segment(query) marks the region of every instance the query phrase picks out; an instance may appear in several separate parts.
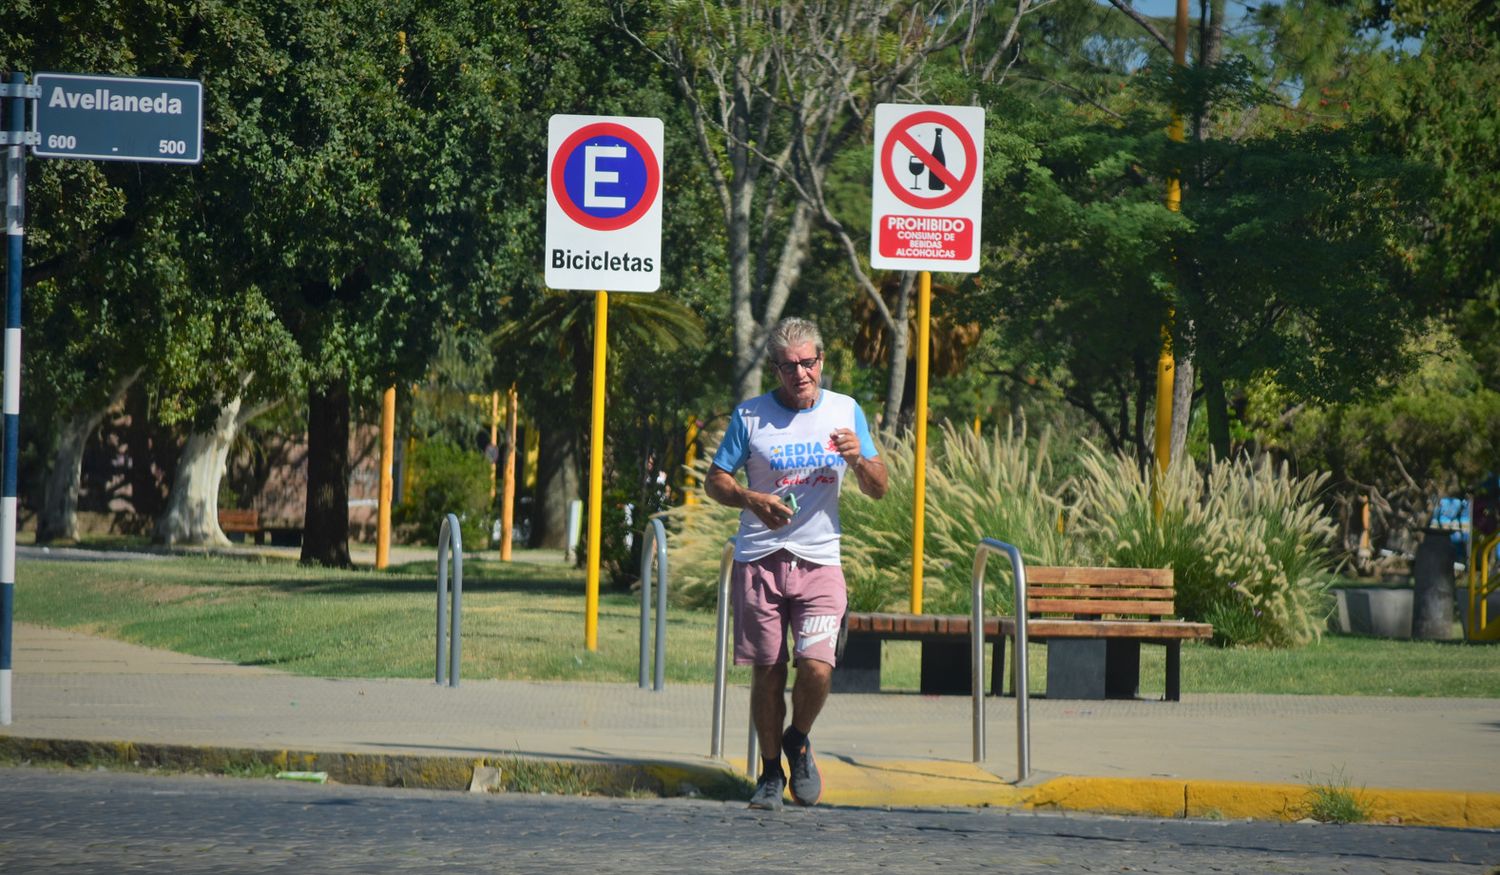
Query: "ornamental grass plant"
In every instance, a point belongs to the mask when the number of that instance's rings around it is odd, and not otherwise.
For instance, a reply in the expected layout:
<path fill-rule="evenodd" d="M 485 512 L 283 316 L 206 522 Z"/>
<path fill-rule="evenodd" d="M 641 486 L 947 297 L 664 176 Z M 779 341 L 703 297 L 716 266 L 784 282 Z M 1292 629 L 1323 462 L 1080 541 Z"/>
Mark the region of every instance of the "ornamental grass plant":
<path fill-rule="evenodd" d="M 1054 564 L 1070 562 L 1077 553 L 1060 528 L 1065 509 L 1058 484 L 1052 483 L 1048 433 L 1032 442 L 1023 421 L 981 433 L 943 422 L 930 445 L 925 493 L 923 607 L 925 613 L 969 613 L 971 606 L 973 560 L 978 542 L 988 536 L 1017 545 L 1028 562 Z M 865 610 L 905 610 L 909 606 L 914 496 L 912 478 L 914 448 L 912 439 L 886 437 L 881 452 L 891 470 L 891 490 L 883 501 L 871 501 L 854 490 L 842 503 L 846 550 L 859 556 L 850 572 L 851 600 L 879 605 Z M 986 582 L 986 612 L 1011 614 L 1012 593 L 1009 568 L 1005 563 L 991 563 Z"/>
<path fill-rule="evenodd" d="M 1331 607 L 1325 590 L 1332 576 L 1333 527 L 1316 499 L 1328 475 L 1297 477 L 1265 456 L 1212 461 L 1205 475 L 1192 464 L 1174 464 L 1159 479 L 1160 516 L 1154 512 L 1151 476 L 1127 455 L 1107 454 L 1089 444 L 1083 456 L 1085 475 L 1077 481 L 1078 497 L 1071 523 L 1097 564 L 1127 567 L 1170 567 L 1175 571 L 1176 607 L 1183 618 L 1213 623 L 1218 643 L 1280 647 L 1299 646 L 1318 639 Z"/>
<path fill-rule="evenodd" d="M 972 564 L 977 543 L 986 536 L 1016 544 L 1028 564 L 1173 568 L 1179 617 L 1213 623 L 1218 644 L 1296 647 L 1318 639 L 1331 607 L 1325 590 L 1332 577 L 1333 524 L 1324 515 L 1317 496 L 1328 475 L 1298 477 L 1266 457 L 1214 460 L 1204 472 L 1190 463 L 1173 465 L 1159 482 L 1160 516 L 1154 511 L 1152 478 L 1130 455 L 1108 453 L 1084 442 L 1080 475 L 1059 482 L 1053 475 L 1049 432 L 1032 438 L 1023 421 L 980 433 L 946 423 L 936 429 L 929 453 L 926 492 L 923 611 L 939 615 L 970 611 Z M 876 440 L 890 473 L 890 492 L 879 502 L 862 495 L 853 483 L 846 483 L 842 494 L 843 560 L 851 611 L 903 611 L 909 609 L 914 450 L 911 438 L 883 435 Z M 700 495 L 697 502 L 670 511 L 669 559 L 675 604 L 710 609 L 715 603 L 720 558 L 726 540 L 736 533 L 739 513 Z M 993 562 L 986 586 L 986 612 L 1012 614 L 1009 566 Z M 701 482 L 710 462 L 704 457 L 692 469 Z"/>

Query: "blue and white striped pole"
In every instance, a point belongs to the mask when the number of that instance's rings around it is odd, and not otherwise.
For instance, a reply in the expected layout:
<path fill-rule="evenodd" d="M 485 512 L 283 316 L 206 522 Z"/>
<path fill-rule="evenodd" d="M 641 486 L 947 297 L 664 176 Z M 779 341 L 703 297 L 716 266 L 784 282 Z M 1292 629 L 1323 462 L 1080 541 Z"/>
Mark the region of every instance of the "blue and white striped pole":
<path fill-rule="evenodd" d="M 11 93 L 9 109 L 6 200 L 7 261 L 7 292 L 5 314 L 3 396 L 3 475 L 0 479 L 0 725 L 12 724 L 12 658 L 17 508 L 17 464 L 19 425 L 22 264 L 24 232 L 24 146 L 25 120 L 24 73 L 13 72 L 10 77 Z"/>

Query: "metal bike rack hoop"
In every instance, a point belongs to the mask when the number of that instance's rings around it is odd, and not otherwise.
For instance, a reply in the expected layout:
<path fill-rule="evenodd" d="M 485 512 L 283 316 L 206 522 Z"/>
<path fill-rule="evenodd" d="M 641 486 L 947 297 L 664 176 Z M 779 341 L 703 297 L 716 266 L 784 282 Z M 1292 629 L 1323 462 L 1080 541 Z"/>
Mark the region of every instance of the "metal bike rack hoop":
<path fill-rule="evenodd" d="M 648 633 L 650 622 L 652 586 L 651 575 L 654 557 L 658 578 L 656 609 L 654 661 L 655 665 L 653 689 L 658 692 L 664 689 L 668 568 L 665 528 L 659 514 L 652 516 L 646 529 L 642 549 L 642 561 L 640 577 L 640 618 L 639 685 L 642 690 L 648 687 Z"/>
<path fill-rule="evenodd" d="M 1003 552 L 1010 557 L 1014 576 L 1015 654 L 1013 665 L 1017 713 L 1017 741 L 1018 783 L 1029 778 L 1030 761 L 1028 695 L 1028 673 L 1026 590 L 1025 570 L 1019 549 L 1012 545 L 992 538 L 983 538 L 977 547 L 973 566 L 971 618 L 971 663 L 973 714 L 973 762 L 982 762 L 985 758 L 984 689 L 984 644 L 983 587 L 986 559 L 990 553 Z M 1002 635 L 994 646 L 1003 647 L 1005 643 Z"/>
<path fill-rule="evenodd" d="M 438 551 L 436 663 L 436 684 L 457 687 L 459 683 L 461 658 L 462 548 L 461 530 L 458 517 L 450 512 L 441 524 Z M 450 546 L 452 555 L 453 573 L 451 626 L 449 612 L 448 573 Z M 448 650 L 448 664 L 444 665 L 445 642 Z"/>

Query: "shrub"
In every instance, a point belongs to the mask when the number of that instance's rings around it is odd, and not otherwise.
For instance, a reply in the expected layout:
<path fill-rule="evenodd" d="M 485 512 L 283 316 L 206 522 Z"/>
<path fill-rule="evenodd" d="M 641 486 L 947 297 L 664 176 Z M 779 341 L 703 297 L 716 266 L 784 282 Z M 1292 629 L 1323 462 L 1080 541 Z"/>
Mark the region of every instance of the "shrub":
<path fill-rule="evenodd" d="M 401 527 L 407 543 L 437 544 L 443 518 L 450 512 L 459 516 L 463 546 L 470 552 L 488 548 L 491 531 L 489 516 L 489 463 L 482 453 L 467 450 L 442 442 L 422 442 L 408 455 L 403 499 L 395 512 L 396 524 Z"/>
<path fill-rule="evenodd" d="M 1351 790 L 1351 783 L 1341 767 L 1332 771 L 1327 778 L 1319 778 L 1310 773 L 1304 777 L 1310 787 L 1303 801 L 1292 809 L 1290 813 L 1324 823 L 1344 824 L 1365 822 L 1371 818 L 1371 808 L 1362 790 Z"/>
<path fill-rule="evenodd" d="M 1120 454 L 1110 457 L 1090 446 L 1085 457 L 1086 476 L 1080 480 L 1076 524 L 1098 564 L 1174 569 L 1177 609 L 1184 618 L 1214 623 L 1219 643 L 1288 646 L 1302 645 L 1317 638 L 1330 610 L 1326 595 L 1334 527 L 1322 514 L 1317 497 L 1328 476 L 1295 477 L 1266 457 L 1213 461 L 1205 478 L 1191 463 L 1173 465 L 1160 479 L 1161 515 L 1154 514 L 1151 481 L 1131 459 Z"/>

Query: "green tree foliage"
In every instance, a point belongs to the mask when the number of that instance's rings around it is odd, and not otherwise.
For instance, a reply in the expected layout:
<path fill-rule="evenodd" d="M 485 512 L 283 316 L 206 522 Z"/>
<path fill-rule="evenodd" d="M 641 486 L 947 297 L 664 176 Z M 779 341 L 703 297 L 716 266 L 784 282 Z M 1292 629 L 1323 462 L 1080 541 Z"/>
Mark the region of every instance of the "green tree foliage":
<path fill-rule="evenodd" d="M 1419 528 L 1429 523 L 1438 496 L 1463 494 L 1496 468 L 1500 440 L 1500 391 L 1485 383 L 1477 366 L 1448 329 L 1437 326 L 1407 351 L 1421 363 L 1416 370 L 1386 386 L 1378 398 L 1362 403 L 1294 407 L 1276 386 L 1262 385 L 1252 392 L 1246 419 L 1265 447 L 1287 455 L 1304 471 L 1328 471 L 1335 489 L 1329 499 L 1342 523 L 1346 548 L 1363 572 L 1375 570 L 1372 560 L 1383 548 L 1409 553 L 1416 548 Z M 1357 550 L 1361 526 L 1357 514 L 1359 500 L 1369 501 L 1371 513 L 1371 552 L 1362 556 Z"/>
<path fill-rule="evenodd" d="M 407 459 L 408 475 L 403 502 L 396 509 L 395 522 L 408 543 L 436 544 L 444 518 L 451 513 L 459 517 L 463 545 L 467 552 L 488 549 L 491 530 L 488 487 L 489 462 L 480 452 L 439 441 L 428 441 L 419 444 Z"/>
<path fill-rule="evenodd" d="M 1458 335 L 1491 387 L 1500 385 L 1500 263 L 1500 116 L 1494 97 L 1500 90 L 1500 8 L 1478 0 L 1434 0 L 1427 2 L 1397 0 L 1393 10 L 1400 32 L 1420 35 L 1421 51 L 1403 63 L 1399 91 L 1398 142 L 1406 152 L 1433 164 L 1441 179 L 1441 194 L 1436 200 L 1426 244 L 1418 253 L 1423 271 L 1433 275 L 1453 306 Z"/>
<path fill-rule="evenodd" d="M 1117 94 L 1091 103 L 1063 97 L 1026 99 L 989 89 L 980 94 L 1009 125 L 989 135 L 986 171 L 986 269 L 977 280 L 972 313 L 1000 327 L 1017 353 L 1008 374 L 1057 385 L 1069 402 L 1088 412 L 1115 448 L 1129 447 L 1144 458 L 1161 325 L 1174 324 L 1175 343 L 1196 359 L 1219 452 L 1228 452 L 1226 387 L 1260 373 L 1277 373 L 1298 398 L 1341 398 L 1369 389 L 1372 374 L 1390 374 L 1407 364 L 1394 351 L 1416 330 L 1429 298 L 1411 273 L 1406 256 L 1425 203 L 1427 175 L 1389 148 L 1371 125 L 1283 124 L 1262 70 L 1239 55 L 1212 67 L 1161 72 L 1117 70 Z M 1167 107 L 1175 103 L 1225 135 L 1173 145 L 1165 135 Z M 1185 192 L 1180 215 L 1161 203 L 1167 177 L 1180 171 Z"/>
<path fill-rule="evenodd" d="M 147 368 L 144 378 L 169 402 L 162 415 L 172 421 L 212 420 L 220 389 L 237 381 L 240 368 L 223 368 L 222 363 L 259 346 L 262 373 L 285 372 L 270 363 L 286 360 L 275 336 L 252 328 L 264 317 L 264 302 L 226 297 L 223 283 L 208 289 L 198 284 L 205 240 L 199 220 L 205 208 L 202 169 L 116 162 L 28 160 L 28 225 L 23 322 L 27 335 L 27 373 L 44 378 L 27 380 L 27 438 L 40 455 L 41 469 L 58 426 L 76 412 L 100 408 L 123 377 Z M 244 9 L 213 3 L 194 9 L 156 2 L 98 4 L 61 2 L 15 8 L 0 39 L 0 61 L 10 69 L 200 78 L 222 87 L 206 92 L 205 137 L 211 141 L 221 133 L 222 96 L 234 83 L 257 78 L 268 51 L 258 23 Z M 229 276 L 234 271 L 210 270 L 208 275 Z"/>

